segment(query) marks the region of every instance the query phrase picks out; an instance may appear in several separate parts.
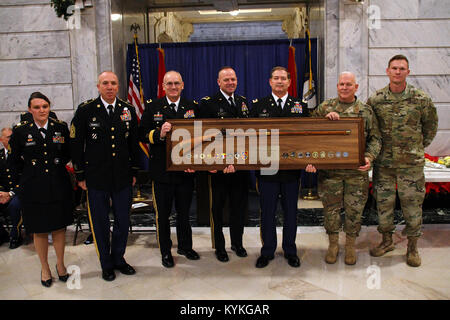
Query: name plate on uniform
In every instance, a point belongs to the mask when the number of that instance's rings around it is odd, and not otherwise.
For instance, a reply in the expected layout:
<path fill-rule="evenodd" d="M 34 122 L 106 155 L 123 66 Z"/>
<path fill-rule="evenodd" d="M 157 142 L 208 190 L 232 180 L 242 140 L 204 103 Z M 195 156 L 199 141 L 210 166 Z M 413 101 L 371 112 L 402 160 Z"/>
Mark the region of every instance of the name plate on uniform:
<path fill-rule="evenodd" d="M 168 120 L 172 125 L 172 129 L 166 137 L 167 158 L 166 162 L 168 171 L 177 171 L 191 169 L 198 171 L 213 170 L 222 170 L 229 165 L 234 165 L 237 170 L 251 170 L 263 168 L 268 168 L 278 170 L 303 169 L 309 164 L 321 169 L 355 169 L 364 164 L 365 141 L 364 136 L 364 123 L 362 118 L 344 118 L 334 121 L 323 118 L 272 118 L 264 119 L 260 118 L 244 119 L 226 119 Z"/>

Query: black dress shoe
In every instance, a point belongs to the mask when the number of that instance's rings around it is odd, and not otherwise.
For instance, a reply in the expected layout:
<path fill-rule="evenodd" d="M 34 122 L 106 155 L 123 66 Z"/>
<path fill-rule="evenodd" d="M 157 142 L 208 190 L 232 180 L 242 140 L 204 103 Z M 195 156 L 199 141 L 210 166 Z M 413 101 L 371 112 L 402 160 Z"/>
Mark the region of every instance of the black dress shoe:
<path fill-rule="evenodd" d="M 111 281 L 115 280 L 116 276 L 113 269 L 103 269 L 102 272 L 102 278 L 106 281 Z"/>
<path fill-rule="evenodd" d="M 284 257 L 288 260 L 288 264 L 293 267 L 300 267 L 300 261 L 297 255 L 293 255 L 285 254 Z"/>
<path fill-rule="evenodd" d="M 52 278 L 51 278 L 47 280 L 42 280 L 42 270 L 41 272 L 41 284 L 45 287 L 50 287 L 52 284 Z"/>
<path fill-rule="evenodd" d="M 186 250 L 182 249 L 178 249 L 177 252 L 178 254 L 186 256 L 187 259 L 192 260 L 196 260 L 200 259 L 200 257 L 197 252 L 192 249 L 188 249 Z"/>
<path fill-rule="evenodd" d="M 174 261 L 172 256 L 171 253 L 167 253 L 169 254 L 164 254 L 162 257 L 162 265 L 167 268 L 172 268 L 174 265 Z"/>
<path fill-rule="evenodd" d="M 10 242 L 9 249 L 14 249 L 19 247 L 23 244 L 23 240 L 22 237 L 17 237 L 19 238 L 11 238 Z"/>
<path fill-rule="evenodd" d="M 218 260 L 222 262 L 226 262 L 230 260 L 229 259 L 227 252 L 224 250 L 217 250 L 216 249 L 215 254 Z"/>
<path fill-rule="evenodd" d="M 262 268 L 266 267 L 269 263 L 270 260 L 273 260 L 274 257 L 272 256 L 270 257 L 261 255 L 257 260 L 256 264 L 256 268 Z"/>
<path fill-rule="evenodd" d="M 245 257 L 247 256 L 247 252 L 246 252 L 245 248 L 242 247 L 244 246 L 231 246 L 231 250 L 234 251 L 235 251 L 236 255 L 240 257 Z"/>
<path fill-rule="evenodd" d="M 128 263 L 124 263 L 126 264 L 119 266 L 115 266 L 114 269 L 118 270 L 123 274 L 128 275 L 132 275 L 136 273 L 135 269 L 130 265 Z"/>
<path fill-rule="evenodd" d="M 86 239 L 84 242 L 85 245 L 88 245 L 93 243 L 93 237 L 92 232 Z"/>
<path fill-rule="evenodd" d="M 67 273 L 64 275 L 59 275 L 58 269 L 56 264 L 55 269 L 56 269 L 59 280 L 63 282 L 67 282 L 68 278 L 69 278 L 69 274 Z"/>

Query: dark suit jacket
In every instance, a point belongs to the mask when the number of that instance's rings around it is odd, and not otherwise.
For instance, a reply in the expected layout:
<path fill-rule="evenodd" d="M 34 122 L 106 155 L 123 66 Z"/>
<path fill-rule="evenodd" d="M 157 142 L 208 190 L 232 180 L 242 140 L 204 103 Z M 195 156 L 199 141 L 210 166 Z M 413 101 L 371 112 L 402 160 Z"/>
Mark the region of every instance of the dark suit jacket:
<path fill-rule="evenodd" d="M 139 127 L 139 137 L 141 142 L 150 144 L 149 153 L 149 171 L 151 179 L 155 181 L 167 183 L 180 183 L 182 178 L 193 178 L 192 174 L 181 172 L 166 172 L 166 144 L 165 139 L 160 139 L 160 129 L 163 123 L 172 119 L 194 119 L 198 117 L 199 111 L 197 102 L 186 99 L 182 96 L 176 112 L 172 111 L 166 97 L 164 97 L 154 101 L 148 99 L 145 104 L 145 109 Z"/>
<path fill-rule="evenodd" d="M 275 117 L 291 117 L 295 118 L 302 117 L 306 117 L 309 115 L 307 107 L 302 105 L 302 103 L 300 99 L 288 96 L 282 111 L 278 110 L 277 104 L 271 93 L 270 96 L 265 97 L 258 100 L 258 99 L 253 100 L 252 104 L 251 115 L 253 117 L 258 117 L 267 119 Z M 276 182 L 290 182 L 299 179 L 301 171 L 299 170 L 279 170 L 277 174 L 269 176 L 267 175 L 260 175 L 260 171 L 257 171 L 257 176 L 261 181 Z"/>
<path fill-rule="evenodd" d="M 9 159 L 13 174 L 14 191 L 20 195 L 23 202 L 28 204 L 39 203 L 43 204 L 53 202 L 57 200 L 65 202 L 72 202 L 71 193 L 71 185 L 69 176 L 65 166 L 70 159 L 69 132 L 65 122 L 49 118 L 47 132 L 44 139 L 34 122 L 23 122 L 15 127 L 10 140 L 11 152 Z"/>
<path fill-rule="evenodd" d="M 101 191 L 118 191 L 131 184 L 133 176 L 136 176 L 139 168 L 139 153 L 137 117 L 134 107 L 128 103 L 117 98 L 112 119 L 110 119 L 100 97 L 81 104 L 78 108 L 72 121 L 70 133 L 72 159 L 76 176 L 78 181 L 86 180 L 87 186 Z"/>
<path fill-rule="evenodd" d="M 230 103 L 226 99 L 223 94 L 219 90 L 215 95 L 211 97 L 207 96 L 201 99 L 199 106 L 200 110 L 200 118 L 248 118 L 250 114 L 247 101 L 245 97 L 234 94 L 234 98 L 236 107 L 235 108 L 231 107 Z"/>

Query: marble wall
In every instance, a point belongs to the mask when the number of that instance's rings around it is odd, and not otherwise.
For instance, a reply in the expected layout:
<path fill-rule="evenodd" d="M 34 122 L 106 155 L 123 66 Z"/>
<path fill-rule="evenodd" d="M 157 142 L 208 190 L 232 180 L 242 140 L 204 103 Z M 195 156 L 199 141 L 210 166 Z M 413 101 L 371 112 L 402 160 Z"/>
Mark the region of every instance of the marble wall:
<path fill-rule="evenodd" d="M 25 0 L 19 1 L 13 1 L 3 0 L 0 5 L 0 127 L 10 126 L 18 122 L 20 112 L 26 111 L 28 98 L 31 92 L 40 91 L 47 95 L 54 102 L 52 106 L 61 118 L 67 118 L 72 112 L 73 108 L 71 55 L 70 38 L 67 23 L 62 19 L 57 18 L 53 8 L 49 5 L 48 1 Z"/>
<path fill-rule="evenodd" d="M 364 101 L 376 90 L 387 85 L 388 81 L 385 71 L 389 58 L 396 54 L 403 54 L 407 56 L 410 62 L 411 73 L 408 78 L 408 82 L 426 91 L 432 98 L 438 110 L 439 122 L 438 134 L 426 151 L 433 155 L 450 155 L 450 95 L 449 91 L 450 73 L 450 5 L 449 1 L 425 0 L 413 0 L 409 1 L 395 0 L 373 0 L 357 3 L 345 0 L 334 1 L 328 0 L 326 4 L 326 11 L 325 28 L 326 32 L 325 51 L 325 99 L 337 96 L 336 84 L 339 73 L 347 70 L 355 72 L 360 86 L 357 95 Z"/>
<path fill-rule="evenodd" d="M 450 155 L 450 149 L 450 19 L 450 5 L 449 1 L 427 0 L 394 1 L 390 0 L 370 0 L 369 4 L 379 8 L 380 18 L 379 28 L 369 29 L 369 41 L 368 46 L 369 68 L 368 87 L 370 93 L 386 85 L 388 81 L 385 72 L 389 58 L 396 54 L 403 54 L 408 57 L 411 72 L 408 81 L 415 86 L 421 88 L 430 95 L 438 111 L 439 121 L 439 129 L 436 137 L 426 151 L 433 155 Z"/>
<path fill-rule="evenodd" d="M 111 37 L 101 35 L 109 33 L 101 25 L 107 26 L 107 22 L 96 27 L 97 16 L 104 17 L 109 1 L 105 0 L 96 1 L 97 10 L 90 6 L 85 5 L 87 1 L 76 1 L 79 8 L 68 22 L 58 17 L 48 1 L 38 0 L 2 0 L 0 7 L 0 99 L 0 127 L 11 126 L 18 122 L 20 113 L 27 110 L 27 103 L 29 95 L 35 91 L 40 91 L 49 97 L 52 102 L 52 108 L 61 120 L 70 121 L 78 104 L 97 95 L 96 84 L 97 74 L 99 67 L 111 69 L 112 63 L 110 51 L 107 47 Z M 99 42 L 103 52 L 106 47 L 107 54 L 97 55 L 97 38 L 104 40 Z"/>

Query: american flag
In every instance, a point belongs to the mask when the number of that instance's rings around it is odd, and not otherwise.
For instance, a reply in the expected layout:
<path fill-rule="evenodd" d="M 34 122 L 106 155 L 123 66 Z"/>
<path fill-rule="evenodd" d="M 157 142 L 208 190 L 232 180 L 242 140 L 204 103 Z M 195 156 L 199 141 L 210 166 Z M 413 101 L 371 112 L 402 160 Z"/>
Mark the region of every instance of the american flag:
<path fill-rule="evenodd" d="M 128 87 L 128 94 L 127 98 L 129 103 L 135 107 L 138 123 L 140 120 L 144 111 L 144 99 L 141 81 L 140 66 L 138 54 L 137 36 L 135 33 L 134 38 L 134 44 L 135 44 L 131 63 L 130 68 L 130 77 Z M 142 152 L 141 159 L 141 169 L 148 169 L 149 148 L 148 145 L 141 142 L 138 143 Z"/>
<path fill-rule="evenodd" d="M 140 72 L 140 65 L 138 56 L 137 37 L 135 37 L 135 48 L 131 63 L 130 70 L 130 77 L 128 87 L 128 100 L 136 109 L 137 117 L 139 122 L 142 116 L 144 109 L 143 101 L 144 97 L 143 96 L 143 92 L 140 79 L 141 79 Z"/>

